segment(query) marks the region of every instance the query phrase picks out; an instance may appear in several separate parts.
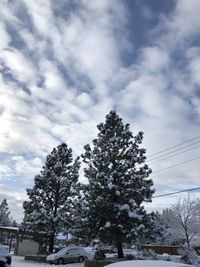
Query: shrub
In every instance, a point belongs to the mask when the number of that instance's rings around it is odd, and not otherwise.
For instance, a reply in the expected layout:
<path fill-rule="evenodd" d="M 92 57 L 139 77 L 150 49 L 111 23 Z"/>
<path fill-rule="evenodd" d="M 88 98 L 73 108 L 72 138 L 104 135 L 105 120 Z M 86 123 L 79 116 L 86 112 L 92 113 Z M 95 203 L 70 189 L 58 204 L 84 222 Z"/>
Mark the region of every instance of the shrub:
<path fill-rule="evenodd" d="M 157 258 L 157 254 L 151 249 L 148 250 L 144 249 L 142 253 L 143 256 L 148 258 L 151 259 L 156 260 Z"/>
<path fill-rule="evenodd" d="M 185 247 L 183 247 L 179 249 L 179 253 L 181 256 L 181 261 L 185 262 L 184 263 L 193 265 L 198 266 L 200 267 L 200 261 L 198 255 L 194 249 L 189 249 Z"/>

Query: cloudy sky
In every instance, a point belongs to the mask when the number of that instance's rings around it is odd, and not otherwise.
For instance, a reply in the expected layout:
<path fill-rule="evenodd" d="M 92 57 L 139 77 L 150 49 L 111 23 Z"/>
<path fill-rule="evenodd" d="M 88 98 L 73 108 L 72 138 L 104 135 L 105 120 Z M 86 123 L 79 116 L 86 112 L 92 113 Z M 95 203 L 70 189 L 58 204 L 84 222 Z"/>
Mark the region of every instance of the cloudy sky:
<path fill-rule="evenodd" d="M 92 1 L 82 0 L 63 0 L 59 1 L 49 0 L 0 0 L 0 201 L 6 196 L 13 216 L 18 221 L 22 216 L 21 202 L 26 199 L 26 188 L 33 185 L 34 176 L 39 173 L 47 155 L 55 146 L 65 141 L 73 150 L 75 156 L 81 153 L 84 145 L 96 137 L 96 125 L 104 119 L 106 114 L 113 108 L 117 111 L 125 123 L 130 123 L 134 135 L 139 131 L 144 131 L 143 147 L 147 149 L 148 163 L 153 170 L 152 178 L 155 186 L 157 195 L 200 186 L 199 180 L 200 142 L 200 6 L 200 0 L 96 0 Z M 148 207 L 152 209 L 161 209 L 175 203 L 180 196 L 156 198 Z M 163 150 L 163 154 L 152 155 Z M 165 150 L 174 146 L 173 150 Z"/>

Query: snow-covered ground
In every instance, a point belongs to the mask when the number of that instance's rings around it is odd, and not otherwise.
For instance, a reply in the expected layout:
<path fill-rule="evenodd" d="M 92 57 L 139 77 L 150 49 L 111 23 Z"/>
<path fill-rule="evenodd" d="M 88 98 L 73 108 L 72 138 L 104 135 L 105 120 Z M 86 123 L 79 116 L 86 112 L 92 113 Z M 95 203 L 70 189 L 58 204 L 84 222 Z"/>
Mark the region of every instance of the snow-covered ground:
<path fill-rule="evenodd" d="M 143 260 L 134 260 L 130 261 L 125 261 L 112 264 L 106 266 L 109 267 L 191 267 L 194 265 L 187 265 L 182 263 L 178 263 L 166 261 Z"/>
<path fill-rule="evenodd" d="M 24 260 L 24 257 L 18 256 L 12 256 L 12 267 L 39 267 L 41 266 L 46 267 L 55 266 L 57 265 L 52 265 L 45 263 L 39 263 L 31 261 Z M 63 265 L 59 265 L 59 266 L 72 267 L 84 267 L 84 263 L 70 263 L 72 264 Z"/>
<path fill-rule="evenodd" d="M 157 261 L 151 260 L 132 260 L 130 261 L 125 261 L 112 264 L 108 265 L 110 267 L 192 267 L 192 265 L 187 265 L 182 263 L 178 263 L 166 261 L 162 261 L 156 260 Z M 12 259 L 12 267 L 39 267 L 41 266 L 46 267 L 50 267 L 55 266 L 57 265 L 52 265 L 45 263 L 39 263 L 30 261 L 26 261 L 25 262 L 24 257 L 17 256 L 13 256 Z M 72 263 L 70 264 L 60 265 L 58 266 L 73 267 L 84 267 L 84 263 Z"/>

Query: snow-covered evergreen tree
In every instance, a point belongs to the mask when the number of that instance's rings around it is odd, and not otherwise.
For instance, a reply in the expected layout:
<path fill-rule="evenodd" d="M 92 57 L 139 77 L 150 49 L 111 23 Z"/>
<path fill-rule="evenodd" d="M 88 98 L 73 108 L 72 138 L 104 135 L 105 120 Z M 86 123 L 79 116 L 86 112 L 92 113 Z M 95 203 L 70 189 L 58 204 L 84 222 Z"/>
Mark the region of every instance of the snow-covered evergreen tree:
<path fill-rule="evenodd" d="M 73 164 L 72 150 L 64 143 L 55 148 L 54 148 L 50 155 L 48 155 L 43 169 L 39 175 L 35 176 L 34 182 L 35 183 L 32 189 L 26 189 L 30 200 L 24 202 L 25 217 L 24 220 L 24 226 L 32 231 L 44 231 L 47 233 L 51 234 L 51 240 L 49 250 L 52 253 L 54 242 L 55 234 L 70 227 L 71 223 L 71 214 L 73 207 L 73 198 L 76 194 L 76 187 L 80 165 L 78 157 Z"/>
<path fill-rule="evenodd" d="M 18 227 L 19 225 L 16 220 L 12 220 L 12 227 Z"/>
<path fill-rule="evenodd" d="M 10 213 L 7 201 L 8 200 L 4 199 L 3 200 L 0 205 L 0 226 L 11 226 L 12 222 L 12 219 L 10 217 Z"/>
<path fill-rule="evenodd" d="M 143 235 L 146 239 L 147 240 L 151 242 L 154 242 L 162 244 L 166 242 L 165 241 L 168 236 L 168 231 L 167 226 L 163 223 L 162 219 L 162 215 L 158 212 L 152 212 L 148 214 L 147 214 L 145 218 L 144 217 L 145 223 L 145 230 L 143 231 Z"/>
<path fill-rule="evenodd" d="M 152 172 L 145 163 L 145 149 L 140 148 L 144 134 L 140 131 L 135 137 L 129 129 L 129 124 L 124 125 L 121 118 L 117 115 L 115 111 L 111 111 L 106 117 L 105 123 L 100 123 L 97 127 L 99 131 L 97 139 L 93 140 L 93 148 L 89 144 L 84 147 L 85 151 L 82 157 L 86 165 L 85 171 L 85 177 L 89 180 L 89 185 L 84 188 L 82 196 L 77 204 L 80 224 L 75 224 L 75 233 L 84 236 L 85 232 L 92 237 L 99 237 L 102 241 L 115 242 L 118 250 L 118 257 L 123 257 L 123 251 L 122 246 L 123 242 L 135 238 L 140 231 L 145 228 L 143 224 L 143 220 L 145 212 L 141 202 L 146 201 L 151 201 L 152 194 L 154 193 L 152 180 L 148 178 L 151 172 Z M 84 226 L 83 231 L 81 231 L 81 221 Z"/>

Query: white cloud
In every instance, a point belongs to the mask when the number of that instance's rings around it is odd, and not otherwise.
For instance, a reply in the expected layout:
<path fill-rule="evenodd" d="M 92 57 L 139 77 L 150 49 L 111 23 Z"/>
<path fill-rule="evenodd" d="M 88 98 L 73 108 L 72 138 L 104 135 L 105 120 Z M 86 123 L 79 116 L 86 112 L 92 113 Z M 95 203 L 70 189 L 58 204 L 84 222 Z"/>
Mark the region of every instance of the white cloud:
<path fill-rule="evenodd" d="M 177 2 L 176 9 L 174 13 L 173 19 L 169 22 L 170 30 L 173 30 L 176 34 L 176 38 L 179 39 L 186 38 L 190 38 L 194 35 L 198 34 L 199 36 L 199 30 L 198 30 L 200 26 L 199 14 L 200 10 L 200 2 L 197 0 L 178 0 Z"/>
<path fill-rule="evenodd" d="M 162 72 L 165 68 L 169 67 L 169 56 L 167 52 L 168 51 L 163 50 L 158 47 L 146 47 L 148 48 L 144 48 L 141 53 L 141 60 L 140 58 L 141 63 L 139 64 L 141 64 L 140 68 L 142 68 L 142 71 L 145 72 L 145 71 L 152 72 Z"/>
<path fill-rule="evenodd" d="M 189 64 L 189 68 L 191 72 L 191 76 L 193 77 L 191 77 L 193 82 L 197 84 L 195 85 L 200 85 L 200 77 L 199 73 L 200 65 L 200 56 L 196 57 L 192 59 L 191 60 Z"/>
<path fill-rule="evenodd" d="M 101 83 L 109 79 L 116 69 L 120 66 L 120 61 L 117 47 L 116 46 L 116 40 L 112 34 L 112 29 L 109 24 L 104 21 L 98 21 L 98 17 L 95 19 L 95 14 L 91 16 L 92 13 L 82 12 L 83 17 L 76 15 L 71 18 L 67 26 L 64 23 L 63 28 L 63 44 L 67 49 L 67 61 L 72 61 L 74 66 L 79 72 L 87 74 L 96 86 Z M 101 14 L 105 17 L 107 16 L 107 12 L 106 14 Z M 93 22 L 91 25 L 91 18 Z"/>
<path fill-rule="evenodd" d="M 77 1 L 71 9 L 69 2 L 62 3 L 64 14 L 60 15 L 56 14 L 54 9 L 58 2 L 41 0 L 32 2 L 22 1 L 10 6 L 1 3 L 1 14 L 0 31 L 2 38 L 0 47 L 1 67 L 2 72 L 5 65 L 8 69 L 7 76 L 2 73 L 0 77 L 1 108 L 0 115 L 0 153 L 10 152 L 10 159 L 14 162 L 12 168 L 9 161 L 0 164 L 1 180 L 9 175 L 16 177 L 21 176 L 25 185 L 26 181 L 24 177 L 32 178 L 40 170 L 42 162 L 53 147 L 64 141 L 71 147 L 76 155 L 81 153 L 84 145 L 96 137 L 97 132 L 96 125 L 104 119 L 105 115 L 115 107 L 126 122 L 130 123 L 134 133 L 141 130 L 145 132 L 144 147 L 148 149 L 148 155 L 172 144 L 176 144 L 197 135 L 199 131 L 199 99 L 196 95 L 197 86 L 200 82 L 198 73 L 200 65 L 198 45 L 192 44 L 192 40 L 199 35 L 199 1 L 191 0 L 177 0 L 175 10 L 160 19 L 160 24 L 153 32 L 153 39 L 146 45 L 141 47 L 129 67 L 125 66 L 123 62 L 124 53 L 134 48 L 134 44 L 130 43 L 127 31 L 127 23 L 131 16 L 122 1 Z M 189 166 L 153 175 L 156 188 L 160 191 L 177 190 L 179 186 L 179 177 L 181 177 L 182 187 L 198 184 L 195 162 Z M 9 194 L 8 189 L 8 195 L 12 201 L 16 198 L 19 203 L 24 197 L 22 191 L 18 194 L 17 190 Z M 164 168 L 171 161 L 152 164 L 153 170 Z M 142 13 L 148 19 L 155 15 L 150 10 L 143 8 Z M 194 151 L 176 159 L 182 161 L 193 157 Z M 26 43 L 21 47 L 17 47 L 16 38 L 21 38 Z M 5 25 L 9 25 L 18 37 L 8 32 Z M 29 94 L 21 88 L 21 83 L 25 84 L 29 90 Z M 174 55 L 178 51 L 182 57 L 175 60 Z M 21 7 L 26 12 L 25 16 L 20 16 Z M 155 205 L 163 204 L 158 200 Z M 13 76 L 17 81 L 11 81 Z M 30 24 L 26 24 L 25 17 Z"/>
<path fill-rule="evenodd" d="M 5 28 L 5 25 L 2 23 L 0 23 L 0 37 L 1 35 L 0 50 L 1 50 L 5 48 L 7 48 L 7 46 L 8 46 L 11 39 L 10 38 L 10 37 Z"/>
<path fill-rule="evenodd" d="M 16 50 L 8 51 L 9 50 L 1 52 L 0 53 L 0 58 L 8 69 L 9 69 L 13 76 L 18 80 L 22 82 L 31 83 L 35 81 L 36 77 L 36 70 L 34 67 L 32 62 L 20 52 Z"/>
<path fill-rule="evenodd" d="M 6 177 L 5 181 L 6 180 L 10 180 L 10 176 L 11 178 L 15 174 L 17 178 L 13 180 L 14 184 L 17 181 L 21 183 L 26 183 L 24 184 L 30 183 L 31 180 L 33 180 L 34 176 L 40 172 L 42 168 L 43 163 L 40 157 L 34 157 L 30 159 L 25 158 L 23 155 L 19 156 L 20 155 L 15 155 L 9 154 L 9 158 L 6 160 L 4 160 L 5 154 L 2 156 L 2 158 L 0 166 L 0 177 Z"/>
<path fill-rule="evenodd" d="M 199 99 L 195 97 L 193 97 L 192 100 L 192 102 L 194 106 L 195 110 L 198 115 L 199 118 L 200 116 L 200 99 Z"/>
<path fill-rule="evenodd" d="M 38 158 L 34 158 L 31 160 L 27 160 L 22 157 L 18 159 L 15 159 L 14 162 L 14 170 L 18 175 L 22 175 L 27 178 L 22 182 L 26 183 L 26 185 L 28 180 L 32 180 L 35 175 L 39 174 L 42 168 L 42 163 L 41 159 L 37 157 Z M 28 175 L 28 176 L 25 175 L 29 174 Z"/>
<path fill-rule="evenodd" d="M 159 40 L 155 40 L 164 47 L 169 49 L 169 51 L 175 49 L 179 51 L 183 49 L 192 43 L 199 35 L 200 19 L 199 21 L 200 4 L 198 0 L 177 0 L 175 8 L 173 12 L 166 16 L 162 15 L 160 21 L 159 25 L 156 29 L 152 30 L 159 33 L 161 38 Z"/>
<path fill-rule="evenodd" d="M 29 14 L 32 18 L 33 23 L 37 32 L 43 36 L 43 38 L 49 35 L 49 24 L 51 24 L 52 16 L 51 8 L 51 4 L 50 1 L 43 0 L 39 0 L 28 2 L 23 0 L 23 1 L 26 6 L 28 10 Z"/>
<path fill-rule="evenodd" d="M 76 99 L 77 102 L 79 106 L 83 107 L 84 108 L 88 108 L 93 104 L 93 100 L 92 99 L 88 93 L 82 92 L 84 93 L 82 93 L 79 95 L 78 96 Z"/>
<path fill-rule="evenodd" d="M 44 98 L 46 98 L 48 94 L 48 100 L 53 102 L 54 101 L 63 98 L 63 94 L 65 93 L 65 89 L 67 91 L 66 85 L 64 80 L 58 70 L 56 64 L 56 62 L 52 62 L 47 60 L 42 59 L 40 62 L 40 73 L 42 73 L 44 80 L 44 89 L 45 91 Z M 72 95 L 68 95 L 68 96 L 69 101 L 73 99 L 69 97 Z"/>
<path fill-rule="evenodd" d="M 5 164 L 1 164 L 0 167 L 0 180 L 3 180 L 5 176 L 7 176 L 12 173 L 12 169 L 10 168 L 11 167 Z"/>

